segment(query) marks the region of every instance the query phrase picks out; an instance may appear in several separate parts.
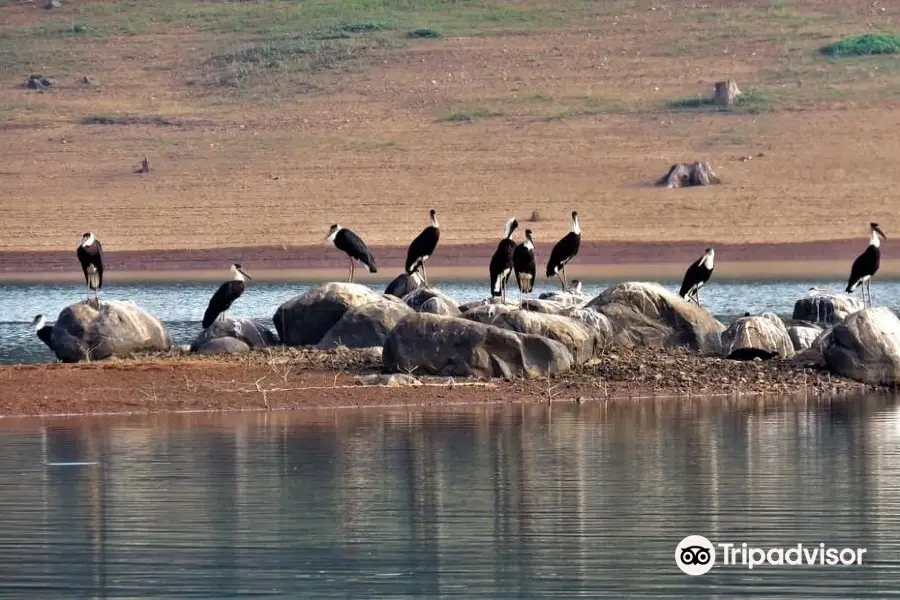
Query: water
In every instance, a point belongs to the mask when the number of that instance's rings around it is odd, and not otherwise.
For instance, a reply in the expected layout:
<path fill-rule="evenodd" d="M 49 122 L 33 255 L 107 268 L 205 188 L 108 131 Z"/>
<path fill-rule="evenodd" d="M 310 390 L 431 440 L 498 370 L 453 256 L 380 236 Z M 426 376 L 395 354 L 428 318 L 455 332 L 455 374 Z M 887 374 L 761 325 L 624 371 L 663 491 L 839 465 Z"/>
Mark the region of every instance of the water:
<path fill-rule="evenodd" d="M 41 312 L 51 323 L 63 308 L 84 297 L 84 288 L 81 284 L 42 285 L 4 285 L 0 297 L 0 363 L 53 361 L 52 354 L 28 326 L 35 315 Z M 200 323 L 209 299 L 216 289 L 217 284 L 183 283 L 149 284 L 118 284 L 104 292 L 104 299 L 130 299 L 165 323 L 176 343 L 189 345 L 200 329 Z M 814 286 L 841 293 L 846 283 L 839 281 L 729 281 L 717 280 L 701 292 L 701 302 L 716 316 L 726 321 L 745 312 L 756 314 L 767 310 L 788 317 L 792 314 L 794 302 Z M 271 317 L 280 304 L 309 289 L 310 283 L 254 283 L 232 307 L 231 314 L 261 319 L 271 327 Z M 486 296 L 485 284 L 479 281 L 461 281 L 438 285 L 441 289 L 461 302 L 480 299 Z M 884 278 L 872 286 L 876 304 L 886 304 L 895 310 L 900 308 L 900 282 Z M 584 292 L 593 296 L 619 281 L 584 281 Z M 535 289 L 535 297 L 542 292 L 559 288 L 545 283 Z M 680 282 L 665 284 L 676 293 Z M 380 292 L 383 286 L 372 286 Z"/>
<path fill-rule="evenodd" d="M 415 409 L 0 420 L 0 597 L 187 598 L 281 597 L 338 598 L 470 598 L 627 597 L 884 598 L 900 595 L 900 406 L 892 399 L 868 398 L 847 404 L 729 407 L 717 402 L 473 407 L 437 410 Z M 795 545 L 867 548 L 862 566 L 716 566 L 709 574 L 690 578 L 675 567 L 674 548 L 688 534 L 764 548 Z"/>

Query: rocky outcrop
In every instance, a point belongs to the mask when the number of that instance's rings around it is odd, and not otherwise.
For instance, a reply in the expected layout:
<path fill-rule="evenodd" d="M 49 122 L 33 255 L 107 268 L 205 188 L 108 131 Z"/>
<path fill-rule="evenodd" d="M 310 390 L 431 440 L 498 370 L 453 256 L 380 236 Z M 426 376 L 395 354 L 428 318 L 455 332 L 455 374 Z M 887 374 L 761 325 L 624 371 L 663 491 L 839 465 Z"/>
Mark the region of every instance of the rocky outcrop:
<path fill-rule="evenodd" d="M 435 288 L 430 287 L 420 287 L 407 294 L 403 298 L 404 302 L 417 312 L 421 312 L 424 304 L 428 301 L 434 298 L 440 298 L 444 304 L 458 308 L 458 304 L 455 299 Z"/>
<path fill-rule="evenodd" d="M 900 321 L 892 311 L 884 306 L 854 312 L 842 322 L 832 328 L 816 341 L 816 345 L 821 344 L 821 350 L 824 361 L 832 370 L 840 375 L 871 385 L 896 387 L 900 385 Z"/>
<path fill-rule="evenodd" d="M 249 345 L 240 339 L 226 336 L 224 337 L 211 338 L 192 351 L 202 354 L 247 354 L 251 349 Z"/>
<path fill-rule="evenodd" d="M 764 313 L 763 315 L 738 318 L 722 333 L 722 353 L 727 358 L 737 360 L 768 359 L 776 357 L 786 358 L 792 355 L 794 351 L 794 347 L 787 329 L 783 322 L 778 316 L 771 313 Z"/>
<path fill-rule="evenodd" d="M 441 296 L 436 296 L 425 301 L 419 308 L 419 312 L 436 314 L 444 316 L 460 316 L 461 313 L 458 307 L 455 303 L 451 303 Z"/>
<path fill-rule="evenodd" d="M 391 296 L 387 296 L 381 301 L 373 302 L 347 310 L 342 317 L 325 335 L 318 344 L 318 348 L 327 350 L 342 346 L 350 348 L 364 348 L 382 346 L 390 333 L 398 322 L 406 316 L 415 312 L 404 302 Z"/>
<path fill-rule="evenodd" d="M 190 346 L 190 350 L 195 352 L 214 353 L 216 348 L 229 348 L 229 352 L 240 346 L 221 343 L 209 345 L 213 341 L 226 338 L 235 339 L 243 343 L 248 349 L 260 349 L 278 345 L 278 341 L 274 333 L 258 320 L 242 317 L 233 318 L 228 317 L 224 319 L 215 321 L 212 325 L 199 333 Z"/>
<path fill-rule="evenodd" d="M 720 354 L 720 334 L 727 328 L 702 308 L 688 302 L 659 284 L 642 282 L 625 282 L 604 290 L 599 296 L 590 301 L 586 307 L 605 315 L 611 323 L 615 342 L 626 347 L 637 346 L 672 348 L 681 347 L 708 354 Z"/>
<path fill-rule="evenodd" d="M 570 310 L 574 305 L 559 301 L 546 299 L 527 299 L 520 302 L 519 308 L 534 312 L 548 314 L 564 314 Z"/>
<path fill-rule="evenodd" d="M 416 313 L 401 320 L 388 337 L 383 350 L 383 365 L 386 372 L 439 375 L 461 377 L 479 376 L 484 377 L 536 377 L 565 373 L 572 368 L 573 358 L 565 346 L 556 341 L 539 336 L 522 334 L 462 318 L 446 317 L 425 313 Z"/>
<path fill-rule="evenodd" d="M 398 298 L 402 298 L 422 285 L 425 281 L 418 272 L 411 275 L 404 272 L 399 275 L 386 286 L 384 293 L 386 295 L 391 295 Z"/>
<path fill-rule="evenodd" d="M 497 316 L 508 313 L 515 308 L 509 305 L 497 303 L 488 303 L 475 306 L 466 311 L 461 314 L 462 318 L 486 324 L 490 324 Z"/>
<path fill-rule="evenodd" d="M 811 323 L 801 322 L 788 325 L 787 330 L 795 351 L 798 352 L 806 350 L 810 348 L 815 340 L 821 335 L 824 329 Z"/>
<path fill-rule="evenodd" d="M 314 286 L 306 292 L 282 304 L 276 311 L 272 318 L 279 337 L 285 345 L 292 346 L 313 345 L 318 344 L 329 330 L 339 321 L 349 309 L 372 303 L 382 302 L 387 297 L 376 293 L 367 287 L 360 284 L 339 282 L 333 282 Z"/>
<path fill-rule="evenodd" d="M 596 352 L 605 347 L 607 341 L 601 331 L 587 327 L 581 322 L 565 316 L 516 309 L 498 313 L 491 321 L 491 325 L 522 333 L 542 336 L 562 343 L 570 352 L 576 364 L 583 364 L 593 357 Z"/>
<path fill-rule="evenodd" d="M 848 296 L 831 294 L 814 289 L 795 302 L 792 318 L 802 320 L 817 324 L 832 325 L 841 322 L 849 315 L 863 309 L 863 303 L 856 298 Z"/>
<path fill-rule="evenodd" d="M 541 293 L 538 298 L 543 301 L 552 301 L 570 307 L 582 306 L 588 303 L 592 298 L 586 294 L 574 292 L 564 292 L 560 290 Z"/>
<path fill-rule="evenodd" d="M 97 306 L 97 302 L 85 300 L 68 306 L 61 312 L 54 325 L 51 334 L 52 349 L 62 362 L 77 362 L 83 360 L 100 360 L 112 357 L 124 357 L 140 352 L 169 350 L 172 345 L 171 337 L 161 322 L 144 311 L 131 300 L 104 300 Z"/>

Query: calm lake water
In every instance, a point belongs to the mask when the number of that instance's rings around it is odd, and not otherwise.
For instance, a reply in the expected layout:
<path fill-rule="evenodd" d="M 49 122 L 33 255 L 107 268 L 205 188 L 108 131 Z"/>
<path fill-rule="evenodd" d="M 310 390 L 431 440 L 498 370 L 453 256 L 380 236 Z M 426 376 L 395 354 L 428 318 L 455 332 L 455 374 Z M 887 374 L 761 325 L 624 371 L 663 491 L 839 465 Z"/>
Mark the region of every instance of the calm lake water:
<path fill-rule="evenodd" d="M 1 419 L 0 429 L 0 597 L 73 598 L 232 598 L 236 597 L 383 598 L 680 598 L 882 598 L 900 595 L 900 406 L 894 399 L 870 397 L 843 404 L 736 407 L 714 402 L 478 407 L 436 410 L 414 409 L 50 419 Z M 714 542 L 765 548 L 797 546 L 866 548 L 862 566 L 740 566 L 717 564 L 705 575 L 690 577 L 675 567 L 675 547 L 683 537 L 702 534 Z"/>
<path fill-rule="evenodd" d="M 4 285 L 0 297 L 0 363 L 53 361 L 52 354 L 38 339 L 28 325 L 36 314 L 43 313 L 51 324 L 61 310 L 70 304 L 84 298 L 84 287 L 77 284 L 60 285 Z M 180 284 L 111 284 L 102 296 L 106 299 L 130 299 L 163 321 L 178 344 L 189 344 L 200 330 L 200 321 L 217 284 L 184 283 Z M 701 292 L 701 300 L 713 314 L 726 321 L 745 312 L 756 314 L 768 310 L 787 317 L 791 315 L 795 301 L 813 286 L 840 293 L 847 283 L 839 281 L 728 281 L 716 280 Z M 280 304 L 309 289 L 311 283 L 251 283 L 247 291 L 233 306 L 230 314 L 262 319 L 271 326 L 271 317 Z M 484 298 L 487 294 L 483 281 L 460 281 L 437 286 L 461 302 Z M 873 293 L 876 303 L 900 310 L 900 282 L 884 278 L 873 284 Z M 619 281 L 584 281 L 584 291 L 593 296 Z M 535 296 L 544 291 L 556 290 L 558 286 L 544 284 L 536 287 Z M 667 282 L 666 286 L 677 293 L 680 282 Z M 380 292 L 385 287 L 373 284 L 372 288 Z M 518 298 L 514 291 L 509 298 Z"/>

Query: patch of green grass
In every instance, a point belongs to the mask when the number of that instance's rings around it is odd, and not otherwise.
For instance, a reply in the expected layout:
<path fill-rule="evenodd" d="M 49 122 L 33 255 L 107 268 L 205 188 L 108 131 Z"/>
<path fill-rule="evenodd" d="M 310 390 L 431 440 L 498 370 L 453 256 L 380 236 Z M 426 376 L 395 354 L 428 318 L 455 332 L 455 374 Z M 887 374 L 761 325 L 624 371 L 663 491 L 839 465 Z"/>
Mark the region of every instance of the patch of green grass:
<path fill-rule="evenodd" d="M 478 120 L 495 117 L 502 116 L 502 112 L 482 107 L 456 107 L 446 111 L 439 117 L 438 121 L 456 123 L 472 122 Z"/>
<path fill-rule="evenodd" d="M 348 144 L 347 150 L 358 152 L 373 152 L 396 151 L 403 150 L 403 147 L 399 145 L 396 141 L 390 140 L 372 140 L 368 141 L 358 141 Z"/>
<path fill-rule="evenodd" d="M 828 56 L 835 58 L 851 56 L 866 56 L 886 54 L 900 54 L 900 35 L 881 33 L 868 33 L 861 35 L 845 38 L 822 48 L 822 52 Z"/>
<path fill-rule="evenodd" d="M 666 102 L 666 108 L 673 111 L 732 111 L 753 113 L 767 110 L 771 107 L 769 99 L 759 88 L 747 87 L 737 97 L 733 105 L 728 107 L 720 107 L 715 104 L 712 95 L 705 96 L 701 95 L 673 100 Z"/>
<path fill-rule="evenodd" d="M 104 32 L 100 29 L 92 26 L 86 23 L 75 21 L 51 21 L 42 24 L 33 30 L 33 34 L 37 36 L 52 37 L 104 36 Z"/>
<path fill-rule="evenodd" d="M 413 29 L 407 32 L 407 37 L 417 39 L 433 39 L 440 38 L 442 35 L 438 29 L 428 27 L 424 28 L 419 28 Z"/>

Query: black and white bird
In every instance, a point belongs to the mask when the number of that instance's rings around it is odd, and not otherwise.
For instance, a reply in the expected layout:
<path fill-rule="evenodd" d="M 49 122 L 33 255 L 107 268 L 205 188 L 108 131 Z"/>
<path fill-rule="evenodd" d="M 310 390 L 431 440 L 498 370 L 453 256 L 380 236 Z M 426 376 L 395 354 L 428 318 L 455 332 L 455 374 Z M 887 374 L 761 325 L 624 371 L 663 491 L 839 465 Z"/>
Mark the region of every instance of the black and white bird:
<path fill-rule="evenodd" d="M 536 267 L 534 255 L 534 242 L 532 230 L 526 228 L 525 235 L 525 240 L 520 244 L 515 247 L 513 254 L 513 265 L 519 290 L 521 295 L 530 295 L 533 289 L 534 281 L 536 274 Z"/>
<path fill-rule="evenodd" d="M 245 278 L 253 280 L 243 269 L 241 264 L 236 263 L 231 265 L 230 270 L 232 276 L 231 280 L 221 284 L 211 298 L 203 317 L 202 326 L 204 330 L 209 327 L 220 317 L 224 320 L 226 312 L 235 300 L 241 296 L 245 290 Z"/>
<path fill-rule="evenodd" d="M 45 318 L 43 314 L 37 314 L 30 325 L 35 331 L 37 336 L 48 348 L 53 349 L 51 340 L 52 326 L 46 324 Z"/>
<path fill-rule="evenodd" d="M 425 261 L 431 257 L 438 243 L 440 235 L 439 223 L 436 217 L 436 212 L 433 208 L 430 212 L 431 225 L 425 228 L 411 243 L 408 249 L 405 267 L 405 273 L 411 275 L 421 268 L 425 286 L 428 286 L 428 282 L 425 267 Z"/>
<path fill-rule="evenodd" d="M 572 219 L 572 230 L 555 244 L 551 252 L 546 271 L 546 277 L 549 278 L 556 274 L 559 278 L 564 292 L 568 289 L 565 277 L 565 267 L 577 254 L 580 246 L 581 234 L 580 226 L 578 220 L 578 213 L 574 210 L 571 215 Z"/>
<path fill-rule="evenodd" d="M 99 304 L 99 294 L 102 287 L 104 270 L 102 256 L 102 246 L 100 242 L 93 233 L 88 232 L 83 234 L 82 240 L 77 249 L 76 253 L 84 274 L 87 288 L 87 296 L 89 301 L 90 300 L 92 290 Z"/>
<path fill-rule="evenodd" d="M 350 269 L 349 282 L 353 283 L 354 267 L 354 260 L 358 261 L 366 266 L 370 273 L 377 273 L 377 268 L 375 259 L 361 238 L 351 230 L 342 227 L 338 224 L 333 224 L 325 239 L 333 242 L 336 248 L 344 252 L 350 258 Z"/>
<path fill-rule="evenodd" d="M 511 218 L 506 224 L 504 237 L 500 241 L 491 259 L 489 266 L 491 286 L 491 297 L 501 297 L 501 302 L 506 302 L 506 293 L 508 280 L 513 270 L 513 256 L 516 245 L 512 238 L 513 233 L 518 226 L 516 218 Z"/>
<path fill-rule="evenodd" d="M 693 299 L 699 306 L 699 290 L 710 278 L 714 268 L 715 252 L 713 248 L 707 248 L 702 256 L 691 264 L 685 272 L 679 293 L 682 298 L 689 302 Z"/>
<path fill-rule="evenodd" d="M 852 265 L 846 292 L 851 294 L 859 286 L 863 286 L 863 301 L 865 307 L 868 295 L 868 306 L 872 307 L 871 280 L 879 269 L 881 252 L 880 247 L 881 241 L 879 237 L 887 239 L 877 223 L 872 222 L 869 227 L 871 236 L 869 244 L 865 251 L 856 258 Z"/>

